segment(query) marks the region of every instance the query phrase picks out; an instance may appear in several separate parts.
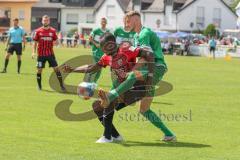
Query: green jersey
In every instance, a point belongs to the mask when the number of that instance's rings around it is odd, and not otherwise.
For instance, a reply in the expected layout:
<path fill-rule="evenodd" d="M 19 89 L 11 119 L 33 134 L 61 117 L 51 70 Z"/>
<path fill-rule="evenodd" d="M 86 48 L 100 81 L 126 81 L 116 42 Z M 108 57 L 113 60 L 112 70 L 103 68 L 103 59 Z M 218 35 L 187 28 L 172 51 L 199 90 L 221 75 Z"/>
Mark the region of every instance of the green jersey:
<path fill-rule="evenodd" d="M 103 30 L 100 28 L 96 28 L 98 29 L 94 29 L 91 33 L 91 35 L 94 41 L 99 44 L 100 38 L 105 32 L 110 32 L 109 29 Z M 98 58 L 100 59 L 104 53 L 103 52 L 100 48 L 97 48 L 94 44 L 90 45 L 92 46 L 92 50 L 93 56 Z"/>
<path fill-rule="evenodd" d="M 134 38 L 135 32 L 131 31 L 125 31 L 123 27 L 119 27 L 117 28 L 116 28 L 114 32 L 114 37 L 115 35 L 117 44 L 120 44 L 125 41 L 130 42 L 133 46 L 134 42 Z"/>
<path fill-rule="evenodd" d="M 148 48 L 153 52 L 155 59 L 155 63 L 159 64 L 163 64 L 166 68 L 167 66 L 165 62 L 164 57 L 161 46 L 161 43 L 159 37 L 157 36 L 155 32 L 153 32 L 150 28 L 142 27 L 142 28 L 139 34 L 137 32 L 134 36 L 134 44 L 135 46 L 139 46 L 144 48 Z"/>

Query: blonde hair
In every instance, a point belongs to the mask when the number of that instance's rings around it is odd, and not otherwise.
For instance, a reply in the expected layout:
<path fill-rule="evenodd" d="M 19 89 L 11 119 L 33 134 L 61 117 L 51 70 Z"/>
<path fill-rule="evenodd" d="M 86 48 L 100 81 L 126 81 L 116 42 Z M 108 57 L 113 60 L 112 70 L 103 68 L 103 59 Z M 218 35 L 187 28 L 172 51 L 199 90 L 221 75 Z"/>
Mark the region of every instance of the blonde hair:
<path fill-rule="evenodd" d="M 42 16 L 42 19 L 47 18 L 47 19 L 51 18 L 47 15 L 43 15 L 45 16 Z"/>
<path fill-rule="evenodd" d="M 140 13 L 137 11 L 130 11 L 128 12 L 127 12 L 125 16 L 127 17 L 131 17 L 136 16 L 141 17 Z"/>

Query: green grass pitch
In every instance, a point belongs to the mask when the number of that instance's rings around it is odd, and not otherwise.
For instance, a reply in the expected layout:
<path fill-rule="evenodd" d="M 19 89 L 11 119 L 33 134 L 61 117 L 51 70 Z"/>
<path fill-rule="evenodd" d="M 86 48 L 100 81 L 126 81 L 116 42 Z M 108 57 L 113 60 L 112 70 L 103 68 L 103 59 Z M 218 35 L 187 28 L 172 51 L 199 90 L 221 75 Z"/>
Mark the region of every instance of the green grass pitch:
<path fill-rule="evenodd" d="M 181 115 L 185 117 L 184 119 L 165 119 L 166 124 L 176 133 L 178 139 L 178 143 L 164 143 L 160 141 L 163 135 L 159 130 L 140 117 L 139 119 L 133 116 L 138 114 L 138 104 L 124 109 L 116 113 L 114 119 L 114 123 L 119 131 L 125 137 L 125 142 L 118 144 L 95 144 L 95 142 L 102 134 L 103 128 L 96 119 L 88 121 L 78 122 L 73 122 L 63 121 L 57 118 L 54 111 L 57 103 L 64 99 L 72 99 L 74 102 L 71 108 L 72 113 L 79 113 L 91 110 L 91 106 L 92 100 L 84 101 L 80 99 L 75 95 L 67 95 L 54 92 L 49 86 L 48 82 L 52 69 L 46 68 L 43 73 L 43 87 L 45 91 L 38 92 L 36 85 L 35 72 L 36 61 L 31 59 L 31 48 L 29 45 L 23 55 L 22 74 L 16 74 L 16 56 L 12 57 L 9 64 L 7 74 L 0 74 L 0 160 L 104 160 L 108 159 L 117 160 L 155 160 L 240 160 L 240 140 L 240 129 L 239 125 L 240 119 L 239 113 L 240 101 L 240 59 L 233 59 L 227 62 L 223 59 L 211 60 L 206 58 L 196 57 L 165 56 L 169 69 L 168 73 L 165 75 L 164 80 L 172 84 L 174 88 L 171 92 L 165 95 L 155 98 L 151 108 L 158 113 L 160 112 L 171 117 L 171 115 Z M 63 63 L 69 59 L 81 55 L 90 54 L 90 49 L 84 49 L 80 47 L 72 49 L 60 48 L 55 49 L 59 65 Z M 109 69 L 105 69 L 102 74 L 99 85 L 107 90 L 112 85 L 109 76 Z M 81 81 L 83 76 L 80 74 L 73 74 L 66 79 L 66 83 L 76 85 Z M 4 46 L 0 44 L 0 68 L 2 68 L 4 59 Z"/>

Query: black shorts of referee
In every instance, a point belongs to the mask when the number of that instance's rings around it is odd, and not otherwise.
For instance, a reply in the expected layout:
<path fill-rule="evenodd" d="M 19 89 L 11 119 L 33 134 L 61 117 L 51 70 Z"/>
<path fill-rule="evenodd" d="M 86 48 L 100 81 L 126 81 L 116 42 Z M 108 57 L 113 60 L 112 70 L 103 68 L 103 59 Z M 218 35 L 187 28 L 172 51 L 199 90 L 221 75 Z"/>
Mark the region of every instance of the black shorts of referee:
<path fill-rule="evenodd" d="M 11 54 L 12 56 L 14 53 L 14 52 L 18 55 L 22 55 L 22 43 L 10 43 L 9 48 L 8 46 L 7 52 Z"/>

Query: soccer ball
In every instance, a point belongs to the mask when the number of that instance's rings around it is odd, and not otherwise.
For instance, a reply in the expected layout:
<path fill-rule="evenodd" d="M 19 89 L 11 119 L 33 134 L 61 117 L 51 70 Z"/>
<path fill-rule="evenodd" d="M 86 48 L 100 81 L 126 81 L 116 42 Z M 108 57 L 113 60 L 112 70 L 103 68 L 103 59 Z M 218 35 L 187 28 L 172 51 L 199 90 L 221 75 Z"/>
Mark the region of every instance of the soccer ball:
<path fill-rule="evenodd" d="M 97 85 L 96 83 L 82 82 L 78 85 L 77 92 L 77 93 L 79 97 L 84 99 L 87 100 L 91 98 L 94 94 L 95 88 L 96 90 Z"/>

